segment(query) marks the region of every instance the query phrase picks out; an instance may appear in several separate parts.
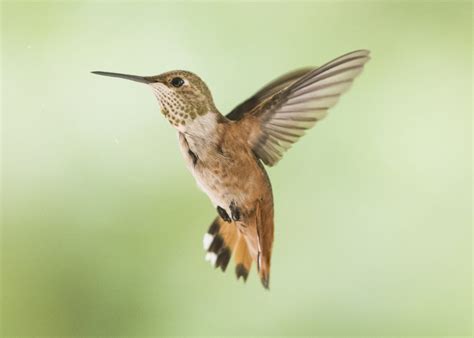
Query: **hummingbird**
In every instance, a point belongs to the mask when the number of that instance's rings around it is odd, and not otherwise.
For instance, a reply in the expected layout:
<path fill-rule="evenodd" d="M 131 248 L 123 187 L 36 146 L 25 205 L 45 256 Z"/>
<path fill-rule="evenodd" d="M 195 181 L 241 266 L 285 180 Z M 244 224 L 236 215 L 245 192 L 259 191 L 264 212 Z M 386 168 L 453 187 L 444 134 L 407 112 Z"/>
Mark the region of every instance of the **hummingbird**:
<path fill-rule="evenodd" d="M 275 166 L 287 150 L 317 122 L 325 117 L 329 109 L 337 103 L 341 94 L 348 90 L 356 76 L 360 74 L 366 62 L 370 59 L 368 50 L 357 50 L 341 56 L 319 67 L 302 68 L 279 76 L 224 116 L 215 106 L 211 92 L 205 82 L 194 73 L 182 70 L 171 71 L 155 76 L 143 76 L 97 71 L 94 74 L 131 80 L 148 85 L 158 100 L 161 112 L 177 132 L 180 149 L 187 167 L 196 180 L 198 186 L 206 193 L 218 213 L 203 237 L 205 259 L 224 272 L 234 255 L 236 278 L 247 280 L 252 264 L 256 264 L 257 271 L 263 286 L 268 290 L 270 279 L 270 267 L 274 234 L 274 203 L 271 183 L 264 166 Z"/>

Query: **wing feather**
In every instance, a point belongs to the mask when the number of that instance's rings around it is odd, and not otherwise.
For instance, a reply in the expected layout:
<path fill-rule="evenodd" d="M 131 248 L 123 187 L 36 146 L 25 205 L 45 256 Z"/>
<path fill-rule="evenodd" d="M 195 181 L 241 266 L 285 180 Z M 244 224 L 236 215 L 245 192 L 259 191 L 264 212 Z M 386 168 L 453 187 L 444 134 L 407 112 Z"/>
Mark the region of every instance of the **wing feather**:
<path fill-rule="evenodd" d="M 270 91 L 272 95 L 267 94 L 260 97 L 248 114 L 258 118 L 260 125 L 260 131 L 253 145 L 254 152 L 264 163 L 271 166 L 276 164 L 282 157 L 284 152 L 304 134 L 306 130 L 314 126 L 316 122 L 322 119 L 327 115 L 327 111 L 337 103 L 341 94 L 348 90 L 356 76 L 360 74 L 365 64 L 370 58 L 368 50 L 359 50 L 344 55 L 318 68 L 312 70 L 291 81 L 285 82 L 286 86 L 281 84 L 280 89 Z"/>
<path fill-rule="evenodd" d="M 269 83 L 248 99 L 233 109 L 226 117 L 232 120 L 239 120 L 249 112 L 266 100 L 287 87 L 306 74 L 315 68 L 303 68 L 288 73 L 281 76 Z"/>

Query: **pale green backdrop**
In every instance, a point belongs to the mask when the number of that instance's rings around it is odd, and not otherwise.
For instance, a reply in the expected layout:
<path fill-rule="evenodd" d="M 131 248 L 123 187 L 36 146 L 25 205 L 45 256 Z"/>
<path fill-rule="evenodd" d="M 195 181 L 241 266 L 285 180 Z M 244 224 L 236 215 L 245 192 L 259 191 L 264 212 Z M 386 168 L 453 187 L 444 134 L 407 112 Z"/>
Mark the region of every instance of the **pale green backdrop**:
<path fill-rule="evenodd" d="M 472 3 L 468 2 L 402 2 L 208 3 L 18 2 L 2 2 L 2 195 L 1 270 L 2 334 L 7 335 L 361 335 L 469 335 L 471 331 L 471 160 Z M 351 90 L 324 120 L 295 145 L 269 174 L 273 182 L 276 208 L 276 232 L 270 293 L 263 290 L 253 270 L 246 285 L 236 281 L 231 267 L 226 274 L 213 270 L 203 258 L 202 236 L 216 213 L 205 195 L 197 188 L 178 151 L 175 132 L 161 115 L 151 91 L 140 84 L 90 75 L 91 69 L 151 75 L 173 69 L 188 69 L 202 76 L 213 92 L 218 107 L 225 113 L 274 77 L 297 67 L 321 64 L 348 51 L 362 48 L 372 50 L 372 59 Z"/>

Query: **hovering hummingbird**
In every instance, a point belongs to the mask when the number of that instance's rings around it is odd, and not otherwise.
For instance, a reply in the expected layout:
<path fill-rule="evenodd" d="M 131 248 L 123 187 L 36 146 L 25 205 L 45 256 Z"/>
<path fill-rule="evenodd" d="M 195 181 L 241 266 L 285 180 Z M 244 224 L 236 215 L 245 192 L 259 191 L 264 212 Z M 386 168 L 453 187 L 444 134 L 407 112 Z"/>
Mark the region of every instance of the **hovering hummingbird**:
<path fill-rule="evenodd" d="M 201 189 L 208 195 L 218 214 L 203 238 L 204 247 L 207 252 L 205 257 L 212 265 L 225 271 L 232 255 L 234 255 L 236 276 L 246 281 L 253 262 L 255 262 L 263 287 L 269 288 L 270 265 L 274 232 L 274 208 L 271 184 L 262 162 L 268 166 L 273 166 L 281 159 L 285 151 L 318 121 L 326 116 L 328 109 L 335 105 L 341 94 L 348 89 L 369 58 L 369 50 L 357 50 L 339 57 L 319 67 L 300 69 L 281 76 L 268 84 L 225 116 L 216 108 L 210 91 L 204 81 L 191 72 L 179 70 L 167 72 L 157 76 L 141 76 L 95 71 L 94 74 L 127 79 L 149 85 L 158 100 L 162 113 L 177 131 L 180 148 L 187 166 Z"/>

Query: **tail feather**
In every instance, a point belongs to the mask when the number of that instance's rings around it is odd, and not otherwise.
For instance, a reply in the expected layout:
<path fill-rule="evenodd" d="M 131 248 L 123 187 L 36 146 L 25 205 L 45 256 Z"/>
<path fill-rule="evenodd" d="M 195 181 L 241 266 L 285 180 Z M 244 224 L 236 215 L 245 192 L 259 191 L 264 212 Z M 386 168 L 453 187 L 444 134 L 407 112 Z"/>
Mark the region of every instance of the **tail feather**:
<path fill-rule="evenodd" d="M 226 222 L 219 217 L 217 217 L 211 225 L 208 231 L 204 236 L 203 240 L 203 244 L 206 254 L 205 259 L 211 263 L 216 268 L 220 267 L 222 271 L 225 271 L 227 267 L 237 240 L 238 235 L 234 225 Z"/>
<path fill-rule="evenodd" d="M 273 208 L 272 199 L 263 201 L 259 201 L 254 209 L 239 221 L 231 222 L 226 222 L 219 215 L 213 222 L 204 236 L 203 243 L 206 254 L 205 259 L 211 263 L 215 268 L 220 267 L 222 271 L 225 271 L 233 253 L 236 265 L 235 270 L 237 278 L 246 281 L 251 268 L 252 262 L 256 261 L 257 269 L 262 285 L 267 289 L 269 288 L 270 270 L 273 236 Z"/>
<path fill-rule="evenodd" d="M 247 280 L 248 276 L 252 263 L 252 258 L 248 250 L 247 244 L 243 236 L 239 236 L 239 238 L 235 250 L 235 254 L 234 258 L 236 265 L 235 271 L 238 280 L 241 276 L 245 282 Z"/>
<path fill-rule="evenodd" d="M 267 200 L 265 201 L 261 201 L 261 203 L 257 203 L 255 219 L 256 221 L 256 228 L 258 243 L 258 248 L 259 248 L 257 260 L 259 273 L 262 284 L 266 289 L 269 289 L 270 277 L 270 265 L 274 233 L 273 214 L 273 205 L 271 201 Z"/>
<path fill-rule="evenodd" d="M 245 282 L 246 281 L 252 265 L 252 258 L 249 252 L 245 238 L 238 232 L 235 224 L 224 221 L 219 215 L 212 223 L 209 228 L 203 239 L 203 246 L 206 251 L 205 260 L 210 262 L 212 266 L 216 268 L 220 267 L 222 271 L 225 271 L 233 253 L 236 266 L 235 271 L 238 280 L 241 276 Z"/>

